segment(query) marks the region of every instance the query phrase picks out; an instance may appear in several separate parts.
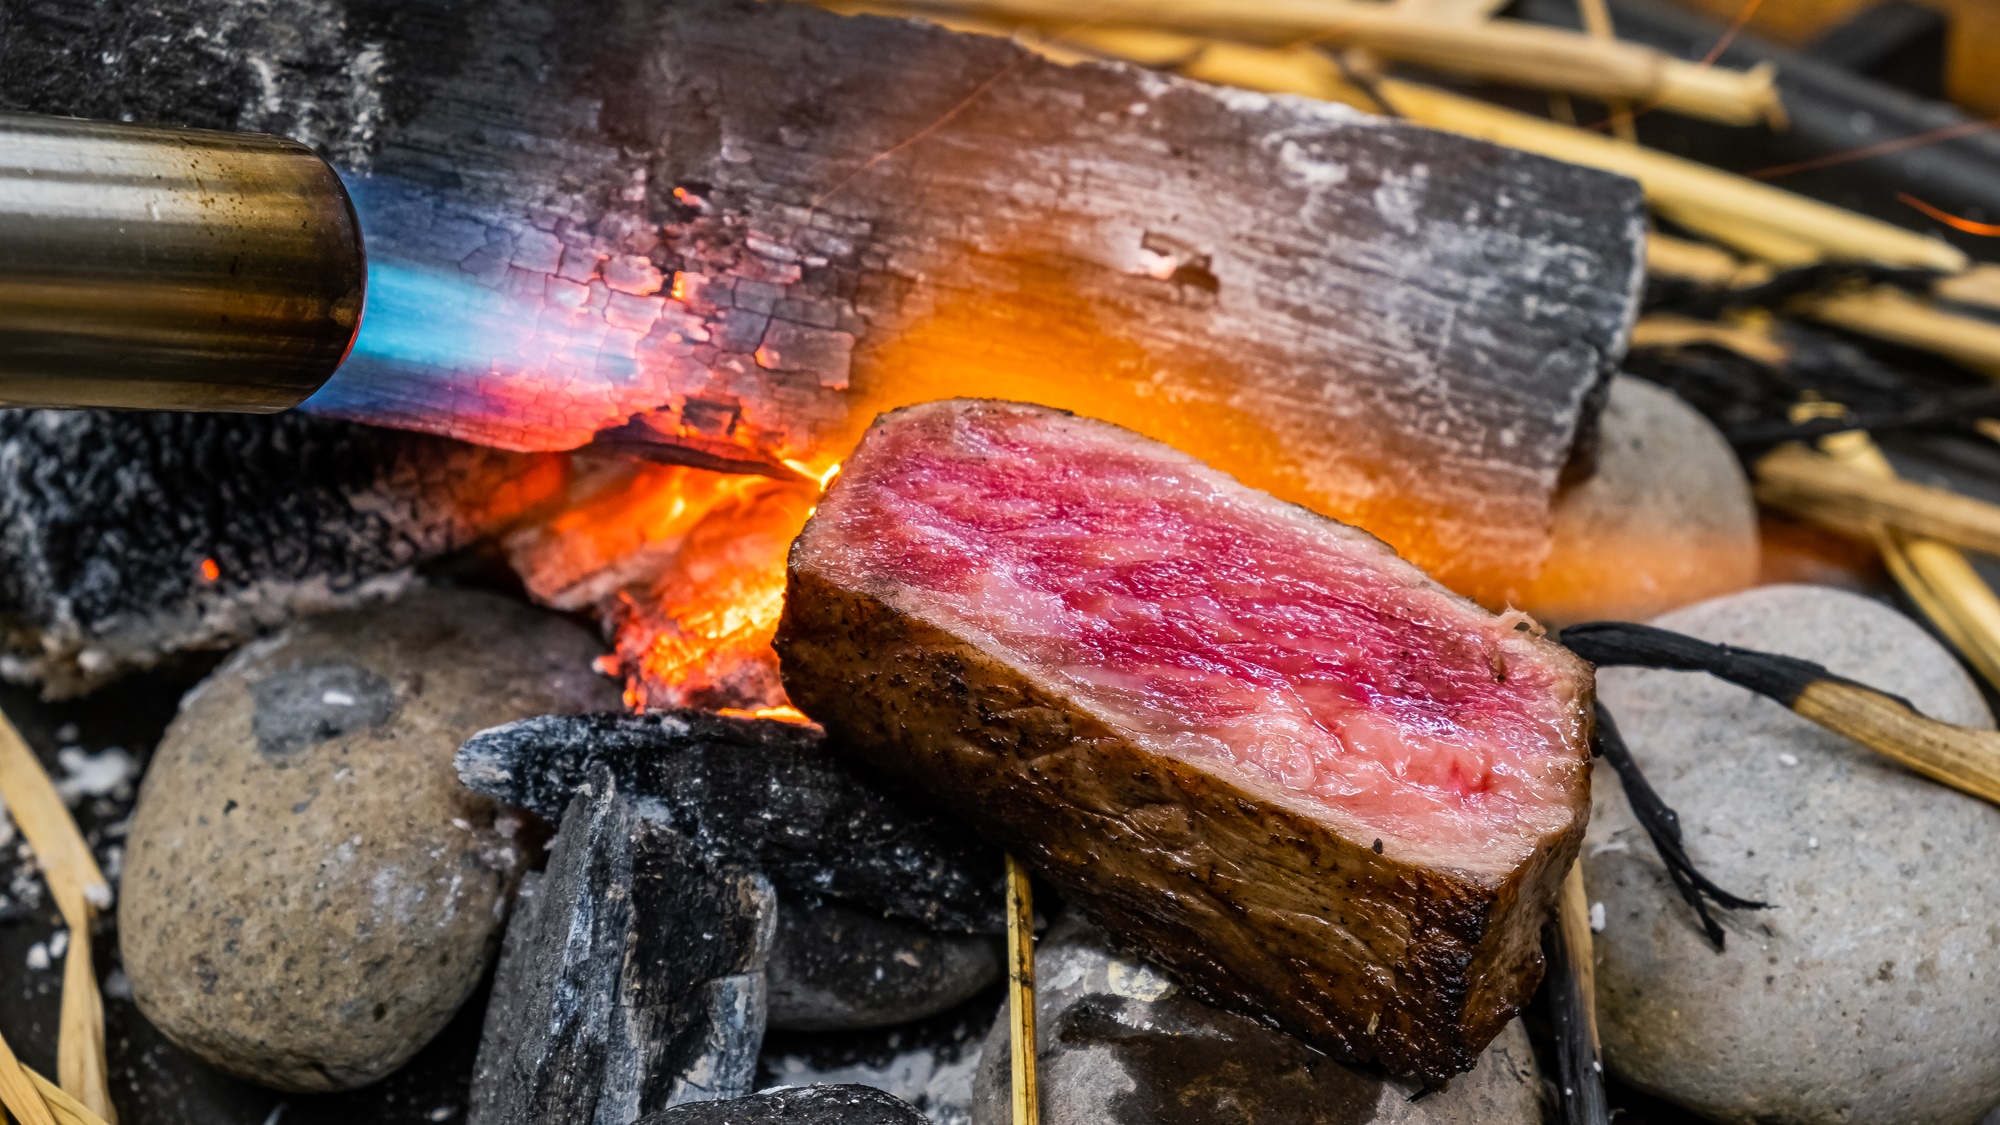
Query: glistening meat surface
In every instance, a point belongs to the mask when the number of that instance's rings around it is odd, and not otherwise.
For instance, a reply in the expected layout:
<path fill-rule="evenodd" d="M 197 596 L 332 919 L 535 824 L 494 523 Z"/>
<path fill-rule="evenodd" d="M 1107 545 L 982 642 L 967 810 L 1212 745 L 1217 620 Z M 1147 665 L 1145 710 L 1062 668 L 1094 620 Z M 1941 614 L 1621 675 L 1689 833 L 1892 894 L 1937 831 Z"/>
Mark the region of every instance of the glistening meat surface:
<path fill-rule="evenodd" d="M 1037 673 L 1073 700 L 1122 726 L 1161 754 L 1231 763 L 1386 840 L 1447 855 L 1480 869 L 1512 867 L 1544 835 L 1567 824 L 1579 729 L 1575 665 L 1517 628 L 1524 620 L 1487 614 L 1429 581 L 1368 534 L 1314 516 L 1155 446 L 1136 446 L 1128 431 L 1048 414 L 987 408 L 971 413 L 935 411 L 882 431 L 849 470 L 839 502 L 827 505 L 807 559 L 831 579 L 856 586 L 888 582 L 922 603 L 927 619 Z"/>
<path fill-rule="evenodd" d="M 1494 616 L 1438 586 L 1371 536 L 1255 491 L 1188 457 L 1115 426 L 1019 404 L 958 400 L 910 408 L 879 419 L 793 549 L 787 617 L 778 639 L 790 695 L 854 752 L 984 824 L 1121 933 L 1214 995 L 1265 1012 L 1339 1053 L 1437 1076 L 1462 1068 L 1527 995 L 1540 971 L 1534 938 L 1580 834 L 1586 801 L 1588 669 L 1516 615 Z"/>

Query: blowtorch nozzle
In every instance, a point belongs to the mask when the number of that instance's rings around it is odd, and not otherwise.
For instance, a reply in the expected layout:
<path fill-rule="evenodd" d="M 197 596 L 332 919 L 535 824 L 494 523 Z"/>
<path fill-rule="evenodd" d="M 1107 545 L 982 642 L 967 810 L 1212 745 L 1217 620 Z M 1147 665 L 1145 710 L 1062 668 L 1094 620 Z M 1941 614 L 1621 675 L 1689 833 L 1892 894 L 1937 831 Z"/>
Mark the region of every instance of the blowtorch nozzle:
<path fill-rule="evenodd" d="M 345 357 L 360 323 L 367 270 L 361 231 L 348 195 L 332 168 L 302 144 L 270 136 L 153 128 L 61 118 L 0 114 L 0 405 L 276 412 L 298 404 L 319 388 Z"/>

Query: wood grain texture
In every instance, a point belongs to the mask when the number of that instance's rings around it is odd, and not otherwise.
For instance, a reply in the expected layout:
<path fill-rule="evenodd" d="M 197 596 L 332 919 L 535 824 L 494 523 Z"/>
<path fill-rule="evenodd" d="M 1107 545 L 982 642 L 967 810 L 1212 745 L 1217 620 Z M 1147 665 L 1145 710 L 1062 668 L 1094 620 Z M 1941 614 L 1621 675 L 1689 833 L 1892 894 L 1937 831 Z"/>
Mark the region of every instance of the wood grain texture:
<path fill-rule="evenodd" d="M 1588 435 L 1636 303 L 1642 218 L 1638 192 L 1623 179 L 1306 101 L 1226 91 L 1118 65 L 1056 66 L 1005 41 L 882 19 L 728 0 L 440 3 L 391 12 L 359 0 L 199 0 L 176 8 L 74 17 L 29 4 L 0 60 L 0 103 L 12 108 L 267 129 L 313 141 L 354 172 L 372 256 L 434 271 L 526 308 L 523 320 L 576 363 L 558 386 L 524 383 L 502 363 L 420 372 L 362 365 L 341 374 L 320 408 L 513 447 L 577 445 L 634 420 L 670 449 L 771 460 L 840 453 L 879 409 L 961 392 L 1031 399 L 1106 417 L 1183 447 L 1261 487 L 1375 531 L 1452 586 L 1497 605 L 1546 553 L 1550 494 Z M 645 268 L 686 283 L 648 294 Z"/>

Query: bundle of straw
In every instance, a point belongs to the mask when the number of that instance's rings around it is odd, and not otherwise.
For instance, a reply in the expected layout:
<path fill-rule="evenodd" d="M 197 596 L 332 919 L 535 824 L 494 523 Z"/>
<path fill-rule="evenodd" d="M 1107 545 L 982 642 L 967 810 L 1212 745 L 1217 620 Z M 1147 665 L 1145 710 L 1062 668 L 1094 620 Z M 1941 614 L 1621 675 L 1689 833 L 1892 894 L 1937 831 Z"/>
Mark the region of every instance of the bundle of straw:
<path fill-rule="evenodd" d="M 57 1072 L 64 1104 L 58 1105 L 0 1042 L 0 1101 L 23 1125 L 38 1125 L 51 1120 L 117 1123 L 109 1094 L 102 1002 L 93 968 L 91 930 L 96 911 L 111 906 L 111 888 L 51 780 L 11 722 L 0 713 L 0 797 L 40 863 L 42 872 L 69 931 L 69 948 L 65 956 Z"/>

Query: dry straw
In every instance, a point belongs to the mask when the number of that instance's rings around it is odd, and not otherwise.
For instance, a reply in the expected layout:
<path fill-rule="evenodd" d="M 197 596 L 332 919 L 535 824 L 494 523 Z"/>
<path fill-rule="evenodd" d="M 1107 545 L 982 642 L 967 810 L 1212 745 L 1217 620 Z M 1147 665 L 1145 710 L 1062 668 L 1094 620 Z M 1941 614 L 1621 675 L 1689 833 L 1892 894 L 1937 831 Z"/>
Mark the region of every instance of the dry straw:
<path fill-rule="evenodd" d="M 0 797 L 37 858 L 52 895 L 68 927 L 70 945 L 65 958 L 57 1073 L 62 1089 L 101 1120 L 115 1125 L 116 1117 L 109 1096 L 102 1005 L 92 961 L 91 927 L 96 911 L 111 905 L 111 888 L 51 780 L 11 722 L 0 713 Z M 9 1101 L 9 1107 L 23 1122 L 40 1120 L 24 1114 Z"/>

